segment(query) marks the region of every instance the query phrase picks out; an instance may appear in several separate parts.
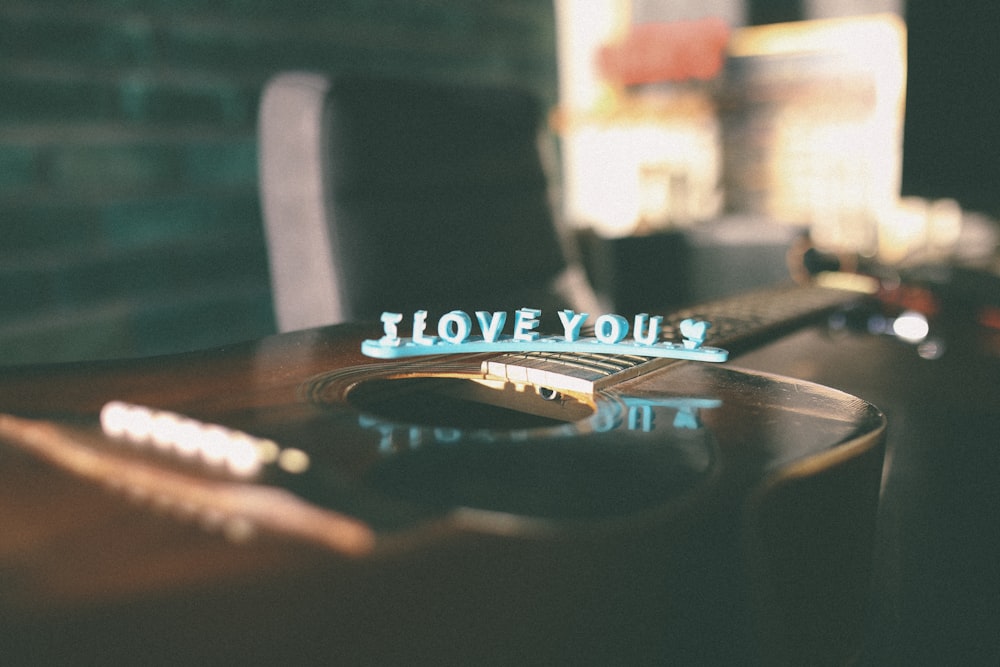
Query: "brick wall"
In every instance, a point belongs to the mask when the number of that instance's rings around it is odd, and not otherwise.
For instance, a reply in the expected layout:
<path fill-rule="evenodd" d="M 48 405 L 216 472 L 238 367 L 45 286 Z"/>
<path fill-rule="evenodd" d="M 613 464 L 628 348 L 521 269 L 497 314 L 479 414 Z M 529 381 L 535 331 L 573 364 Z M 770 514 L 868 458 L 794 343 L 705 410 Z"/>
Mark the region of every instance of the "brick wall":
<path fill-rule="evenodd" d="M 0 7 L 0 364 L 159 354 L 263 336 L 274 331 L 258 199 L 255 130 L 257 102 L 262 84 L 272 73 L 285 69 L 362 69 L 451 80 L 514 82 L 532 87 L 551 102 L 555 94 L 554 21 L 551 3 L 538 0 L 213 0 L 5 0 Z"/>

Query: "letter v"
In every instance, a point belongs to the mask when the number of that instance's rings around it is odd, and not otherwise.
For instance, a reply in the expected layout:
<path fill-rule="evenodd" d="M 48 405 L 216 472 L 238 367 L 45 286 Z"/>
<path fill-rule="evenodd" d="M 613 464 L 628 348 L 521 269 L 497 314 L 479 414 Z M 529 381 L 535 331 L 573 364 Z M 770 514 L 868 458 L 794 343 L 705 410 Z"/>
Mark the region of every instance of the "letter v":
<path fill-rule="evenodd" d="M 487 311 L 476 311 L 476 317 L 483 335 L 484 342 L 492 343 L 497 342 L 506 320 L 507 313 L 503 311 L 496 311 L 491 314 Z"/>

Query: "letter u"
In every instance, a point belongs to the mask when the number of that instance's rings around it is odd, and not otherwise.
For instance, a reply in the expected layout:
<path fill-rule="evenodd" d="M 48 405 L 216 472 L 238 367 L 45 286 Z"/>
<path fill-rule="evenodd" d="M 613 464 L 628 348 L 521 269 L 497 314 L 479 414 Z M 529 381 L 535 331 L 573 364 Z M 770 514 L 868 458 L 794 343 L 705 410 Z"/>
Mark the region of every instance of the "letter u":
<path fill-rule="evenodd" d="M 635 315 L 633 337 L 637 344 L 648 345 L 654 345 L 658 340 L 660 335 L 662 320 L 662 316 L 655 316 L 651 318 L 645 313 Z"/>

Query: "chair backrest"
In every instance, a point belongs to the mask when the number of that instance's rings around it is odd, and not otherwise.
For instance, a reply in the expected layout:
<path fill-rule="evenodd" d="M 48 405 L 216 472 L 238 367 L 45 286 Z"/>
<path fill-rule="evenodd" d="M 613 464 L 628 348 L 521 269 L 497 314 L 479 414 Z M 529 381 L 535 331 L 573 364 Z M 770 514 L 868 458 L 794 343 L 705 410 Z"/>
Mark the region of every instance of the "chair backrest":
<path fill-rule="evenodd" d="M 352 320 L 377 319 L 382 311 L 410 312 L 423 308 L 435 315 L 454 309 L 508 310 L 520 307 L 592 307 L 593 297 L 576 266 L 568 262 L 550 208 L 549 185 L 539 152 L 540 106 L 532 96 L 512 90 L 438 84 L 371 77 L 284 73 L 269 81 L 262 96 L 259 122 L 261 193 L 278 327 L 283 331 Z"/>

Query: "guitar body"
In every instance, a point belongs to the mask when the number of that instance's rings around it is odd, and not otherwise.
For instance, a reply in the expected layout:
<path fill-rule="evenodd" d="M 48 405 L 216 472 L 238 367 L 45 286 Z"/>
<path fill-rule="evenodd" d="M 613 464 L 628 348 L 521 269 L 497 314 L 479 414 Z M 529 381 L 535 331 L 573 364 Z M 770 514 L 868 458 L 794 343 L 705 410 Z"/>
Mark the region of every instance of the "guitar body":
<path fill-rule="evenodd" d="M 854 397 L 818 385 L 736 369 L 728 364 L 667 361 L 587 394 L 509 382 L 483 381 L 483 355 L 378 362 L 360 355 L 360 341 L 376 332 L 367 327 L 342 324 L 209 351 L 150 359 L 7 369 L 0 381 L 0 483 L 0 652 L 39 662 L 416 664 L 844 664 L 860 649 L 883 450 L 884 419 L 878 409 Z M 263 471 L 259 480 L 240 479 L 103 435 L 96 424 L 101 405 L 114 400 L 149 406 L 245 432 L 308 454 L 308 475 Z"/>

